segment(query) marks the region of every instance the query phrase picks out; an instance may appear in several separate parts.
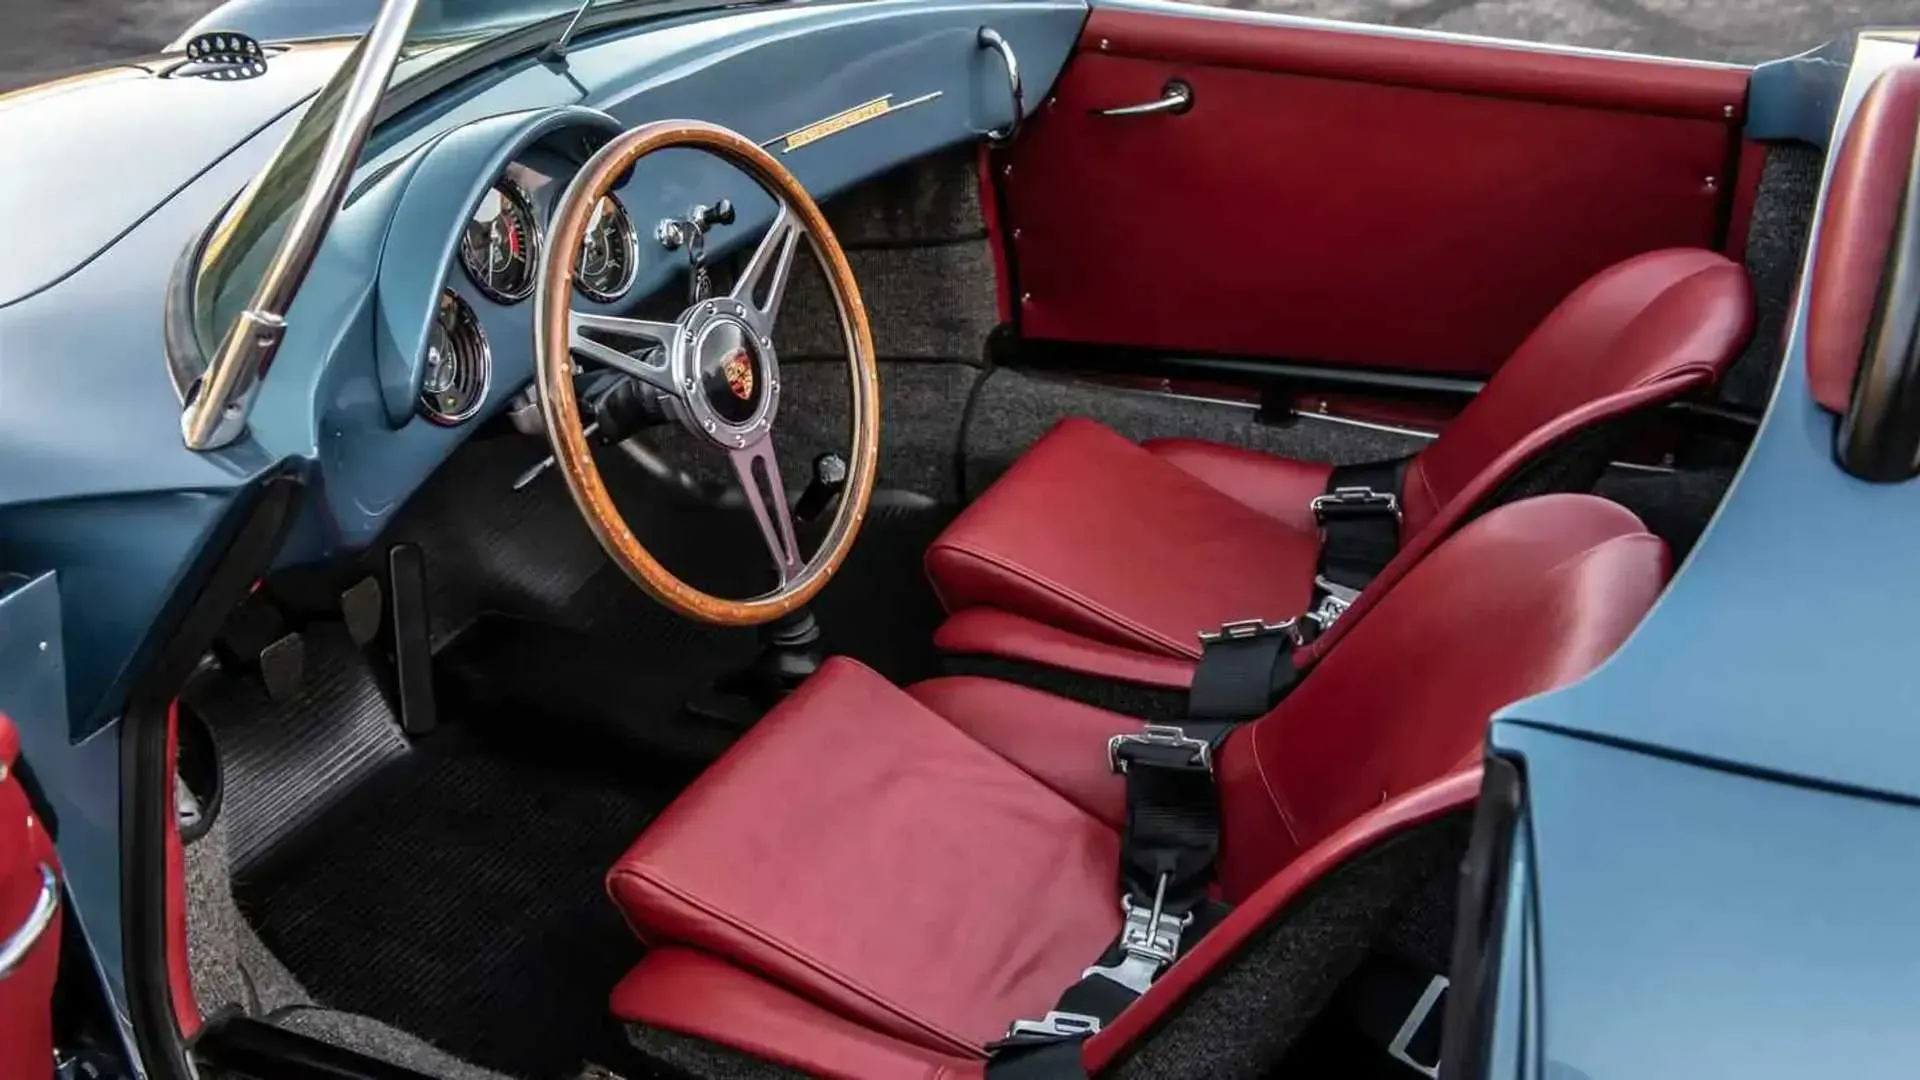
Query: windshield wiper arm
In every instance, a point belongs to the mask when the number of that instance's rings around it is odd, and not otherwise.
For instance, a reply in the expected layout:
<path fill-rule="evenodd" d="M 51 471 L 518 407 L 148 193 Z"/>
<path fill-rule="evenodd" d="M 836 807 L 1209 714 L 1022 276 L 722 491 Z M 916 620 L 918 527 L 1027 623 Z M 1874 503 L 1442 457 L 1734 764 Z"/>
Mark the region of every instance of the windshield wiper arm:
<path fill-rule="evenodd" d="M 584 0 L 577 8 L 558 38 L 541 52 L 539 59 L 545 62 L 564 62 L 570 41 L 581 19 L 594 0 Z"/>

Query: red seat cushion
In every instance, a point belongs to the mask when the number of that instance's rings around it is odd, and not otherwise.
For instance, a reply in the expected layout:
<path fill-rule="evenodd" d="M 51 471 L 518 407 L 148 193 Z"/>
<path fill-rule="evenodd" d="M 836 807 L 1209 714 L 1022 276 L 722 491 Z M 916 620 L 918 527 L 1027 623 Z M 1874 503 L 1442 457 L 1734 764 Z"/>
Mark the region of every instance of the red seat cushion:
<path fill-rule="evenodd" d="M 611 895 L 646 940 L 692 945 L 762 974 L 876 1030 L 940 1053 L 976 1056 L 1018 1016 L 1040 1015 L 1118 931 L 1116 832 L 860 664 L 837 657 L 763 720 L 673 803 L 618 862 L 608 880 Z"/>
<path fill-rule="evenodd" d="M 766 1042 L 788 1032 L 854 1075 L 888 1075 L 898 1063 L 929 1073 L 977 1059 L 1013 1018 L 1041 1016 L 1118 933 L 1117 875 L 1124 783 L 1108 772 L 1105 740 L 1139 723 L 1025 688 L 974 678 L 937 679 L 903 692 L 851 660 L 834 659 L 763 720 L 672 804 L 610 872 L 609 890 L 638 932 L 656 946 L 679 946 L 644 963 L 633 980 L 666 970 L 667 988 L 624 984 L 614 1005 L 621 1016 L 713 1038 L 767 1056 Z M 1465 801 L 1490 712 L 1511 700 L 1578 679 L 1612 652 L 1651 604 L 1665 578 L 1666 550 L 1628 511 L 1591 496 L 1560 494 L 1503 506 L 1468 526 L 1419 565 L 1299 692 L 1225 740 L 1215 760 L 1222 811 L 1220 894 L 1238 907 L 1220 941 L 1180 962 L 1134 1008 L 1165 1010 L 1167 996 L 1191 992 L 1207 969 L 1342 858 L 1403 824 Z M 737 1022 L 692 1014 L 695 993 L 763 1019 Z M 1114 1054 L 1112 1038 L 1088 1043 L 1088 1054 Z"/>
<path fill-rule="evenodd" d="M 947 528 L 926 554 L 929 574 L 949 611 L 982 606 L 1013 612 L 1099 641 L 1168 656 L 1198 658 L 1198 632 L 1238 618 L 1289 618 L 1310 601 L 1318 537 L 1244 504 L 1213 485 L 1091 421 L 1070 418 L 1054 428 Z"/>
<path fill-rule="evenodd" d="M 983 654 L 1154 686 L 1185 688 L 1200 650 L 1196 633 L 1239 618 L 1283 619 L 1299 615 L 1310 600 L 1319 543 L 1309 504 L 1325 488 L 1330 467 L 1194 440 L 1154 440 L 1140 448 L 1089 420 L 1068 420 L 1044 437 L 937 539 L 927 555 L 928 574 L 953 617 L 935 639 L 945 652 Z M 1659 405 L 1713 382 L 1735 358 L 1752 330 L 1753 300 L 1744 269 L 1711 250 L 1669 249 L 1627 259 L 1580 286 L 1545 319 L 1461 414 L 1410 463 L 1403 486 L 1402 553 L 1376 578 L 1341 624 L 1363 617 L 1378 594 L 1387 590 L 1525 464 L 1575 432 Z M 1342 633 L 1339 627 L 1316 647 L 1316 658 L 1331 649 Z M 988 608 L 1003 618 L 969 616 Z"/>
<path fill-rule="evenodd" d="M 1324 493 L 1332 466 L 1307 462 L 1196 439 L 1156 439 L 1143 442 L 1143 448 L 1245 505 L 1259 511 L 1301 534 L 1315 536 L 1319 530 L 1309 505 L 1314 497 Z"/>

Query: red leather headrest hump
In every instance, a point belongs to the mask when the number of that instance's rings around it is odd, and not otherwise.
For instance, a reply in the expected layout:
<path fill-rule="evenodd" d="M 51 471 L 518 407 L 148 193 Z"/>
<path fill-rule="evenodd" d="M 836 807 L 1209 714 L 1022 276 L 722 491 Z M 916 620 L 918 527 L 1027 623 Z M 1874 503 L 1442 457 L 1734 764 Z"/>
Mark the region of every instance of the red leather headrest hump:
<path fill-rule="evenodd" d="M 1845 414 L 1867 338 L 1920 128 L 1920 61 L 1908 61 L 1885 71 L 1866 92 L 1839 147 L 1822 213 L 1808 288 L 1807 366 L 1812 395 L 1826 409 Z"/>

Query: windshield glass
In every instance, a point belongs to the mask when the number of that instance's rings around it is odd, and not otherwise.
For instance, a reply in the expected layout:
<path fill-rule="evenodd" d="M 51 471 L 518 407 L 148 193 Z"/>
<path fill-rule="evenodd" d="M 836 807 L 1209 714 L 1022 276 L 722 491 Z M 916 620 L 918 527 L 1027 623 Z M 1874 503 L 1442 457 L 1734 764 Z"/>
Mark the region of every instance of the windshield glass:
<path fill-rule="evenodd" d="M 203 358 L 212 352 L 254 295 L 316 177 L 326 145 L 366 54 L 364 39 L 349 52 L 339 70 L 317 94 L 268 165 L 234 201 L 208 239 L 197 262 L 193 285 L 193 327 Z M 556 38 L 580 4 L 578 0 L 419 0 L 386 93 L 466 50 L 538 23 L 550 23 Z"/>

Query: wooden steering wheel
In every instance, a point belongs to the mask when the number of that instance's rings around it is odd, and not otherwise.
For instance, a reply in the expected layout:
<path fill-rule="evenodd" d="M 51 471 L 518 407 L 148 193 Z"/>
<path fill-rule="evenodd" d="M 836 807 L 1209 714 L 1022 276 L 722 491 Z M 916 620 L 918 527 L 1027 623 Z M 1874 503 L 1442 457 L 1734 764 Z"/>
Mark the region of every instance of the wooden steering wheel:
<path fill-rule="evenodd" d="M 559 198 L 539 268 L 535 312 L 536 392 L 555 461 L 581 513 L 608 555 L 642 589 L 668 607 L 698 621 L 731 626 L 762 624 L 788 614 L 813 598 L 843 563 L 867 512 L 875 476 L 878 445 L 878 378 L 868 318 L 845 255 L 819 209 L 797 180 L 767 152 L 731 129 L 698 121 L 672 120 L 645 124 L 612 139 L 586 163 Z M 717 597 L 690 586 L 663 566 L 640 542 L 615 506 L 592 457 L 574 386 L 574 356 L 613 368 L 652 387 L 675 418 L 698 438 L 728 454 L 776 567 L 778 584 L 772 592 L 742 601 Z M 695 302 L 671 323 L 574 311 L 573 273 L 593 214 L 611 188 L 641 157 L 671 147 L 695 148 L 717 156 L 753 178 L 776 201 L 774 220 L 729 294 Z M 771 436 L 782 388 L 772 333 L 797 248 L 804 237 L 820 265 L 836 304 L 851 374 L 852 447 L 847 482 L 831 527 L 813 557 L 803 563 Z M 585 328 L 648 345 L 637 356 L 582 335 Z"/>

